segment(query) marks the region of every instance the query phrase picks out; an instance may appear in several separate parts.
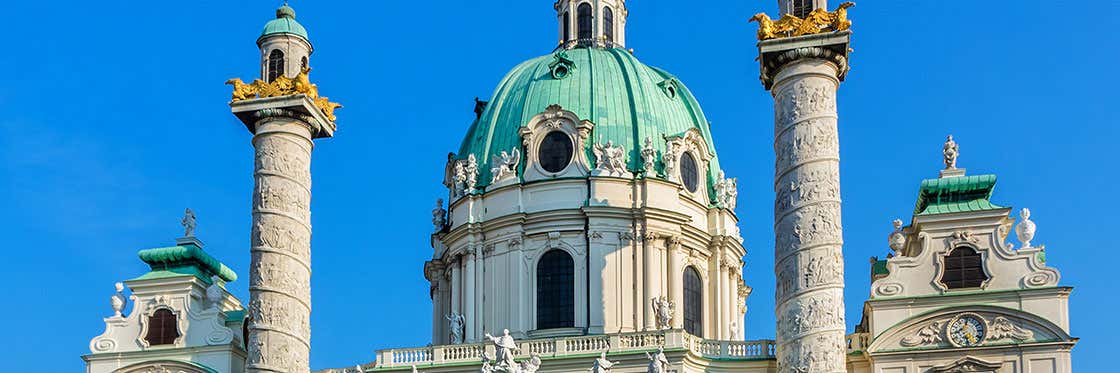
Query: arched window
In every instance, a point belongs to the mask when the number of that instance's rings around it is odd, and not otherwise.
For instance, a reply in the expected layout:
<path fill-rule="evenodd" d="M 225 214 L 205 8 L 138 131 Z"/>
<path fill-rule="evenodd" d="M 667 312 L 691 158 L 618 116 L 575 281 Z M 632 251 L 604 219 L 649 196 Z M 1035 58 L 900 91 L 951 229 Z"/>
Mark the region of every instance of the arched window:
<path fill-rule="evenodd" d="M 284 53 L 277 49 L 270 51 L 267 66 L 267 73 L 266 77 L 268 82 L 271 82 L 280 76 L 284 74 Z"/>
<path fill-rule="evenodd" d="M 563 14 L 562 25 L 563 42 L 567 42 L 567 41 L 571 40 L 570 27 L 570 14 L 566 10 Z"/>
<path fill-rule="evenodd" d="M 690 152 L 685 152 L 681 155 L 680 164 L 680 174 L 682 182 L 688 191 L 694 193 L 697 191 L 699 184 L 699 168 L 697 162 Z"/>
<path fill-rule="evenodd" d="M 609 42 L 614 42 L 614 35 L 613 14 L 612 10 L 608 7 L 604 7 L 603 12 L 603 28 L 605 39 Z"/>
<path fill-rule="evenodd" d="M 593 38 L 592 17 L 592 7 L 587 3 L 583 3 L 578 6 L 577 11 L 577 28 L 578 38 L 582 40 Z"/>
<path fill-rule="evenodd" d="M 536 281 L 537 297 L 537 329 L 561 328 L 574 326 L 574 263 L 572 257 L 563 250 L 550 250 L 542 256 L 537 266 L 537 277 Z"/>
<path fill-rule="evenodd" d="M 573 153 L 573 145 L 570 137 L 565 133 L 558 131 L 554 131 L 547 134 L 542 141 L 538 150 L 538 158 L 542 168 L 548 172 L 556 173 L 565 169 L 571 161 Z"/>
<path fill-rule="evenodd" d="M 813 4 L 814 0 L 793 0 L 788 3 L 789 8 L 787 13 L 788 13 L 800 18 L 805 18 L 813 9 Z"/>
<path fill-rule="evenodd" d="M 683 319 L 685 331 L 693 335 L 703 337 L 703 287 L 701 278 L 699 273 L 693 266 L 689 266 L 684 269 L 683 278 L 684 302 Z"/>
<path fill-rule="evenodd" d="M 303 56 L 301 59 L 301 72 L 307 69 L 308 67 L 308 58 L 307 56 Z"/>
<path fill-rule="evenodd" d="M 949 289 L 976 288 L 981 286 L 988 278 L 983 269 L 982 259 L 979 253 L 973 249 L 968 247 L 959 247 L 954 249 L 944 260 L 945 267 L 940 281 Z"/>
<path fill-rule="evenodd" d="M 162 308 L 155 311 L 148 319 L 148 330 L 145 339 L 150 346 L 173 344 L 180 336 L 177 326 L 177 318 L 170 310 Z"/>

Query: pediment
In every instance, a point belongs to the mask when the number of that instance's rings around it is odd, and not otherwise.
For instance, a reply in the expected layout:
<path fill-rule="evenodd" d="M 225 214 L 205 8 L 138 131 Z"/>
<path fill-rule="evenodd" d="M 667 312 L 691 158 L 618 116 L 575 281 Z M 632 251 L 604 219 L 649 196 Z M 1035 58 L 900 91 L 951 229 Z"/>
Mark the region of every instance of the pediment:
<path fill-rule="evenodd" d="M 1060 341 L 1072 341 L 1071 337 L 1058 326 L 1038 316 L 1017 310 L 990 306 L 959 306 L 934 311 L 908 319 L 890 328 L 875 338 L 868 350 L 870 353 L 946 349 L 1025 344 Z M 963 339 L 962 335 L 967 335 L 967 339 Z"/>

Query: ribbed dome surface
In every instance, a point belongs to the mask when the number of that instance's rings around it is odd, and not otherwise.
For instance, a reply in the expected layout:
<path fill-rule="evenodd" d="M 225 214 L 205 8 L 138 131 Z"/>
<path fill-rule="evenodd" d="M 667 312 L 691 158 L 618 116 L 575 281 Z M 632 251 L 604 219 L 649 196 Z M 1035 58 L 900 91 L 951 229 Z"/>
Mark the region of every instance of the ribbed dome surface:
<path fill-rule="evenodd" d="M 550 54 L 526 61 L 517 66 L 503 78 L 479 119 L 471 125 L 456 157 L 462 159 L 473 153 L 481 163 L 488 163 L 492 155 L 521 145 L 518 129 L 550 105 L 556 104 L 595 124 L 586 152 L 592 160 L 591 145 L 611 141 L 624 147 L 629 155 L 628 169 L 639 172 L 642 163 L 640 151 L 646 137 L 652 138 L 654 148 L 658 150 L 657 171 L 662 172 L 660 157 L 666 148 L 663 136 L 681 135 L 695 127 L 702 134 L 713 158 L 707 171 L 710 186 L 719 170 L 708 122 L 690 91 L 672 75 L 663 70 L 645 65 L 624 49 L 577 48 L 565 51 L 564 55 Z M 563 57 L 572 66 L 566 77 L 553 78 L 552 69 Z M 480 167 L 479 186 L 486 186 L 490 179 L 489 167 Z"/>

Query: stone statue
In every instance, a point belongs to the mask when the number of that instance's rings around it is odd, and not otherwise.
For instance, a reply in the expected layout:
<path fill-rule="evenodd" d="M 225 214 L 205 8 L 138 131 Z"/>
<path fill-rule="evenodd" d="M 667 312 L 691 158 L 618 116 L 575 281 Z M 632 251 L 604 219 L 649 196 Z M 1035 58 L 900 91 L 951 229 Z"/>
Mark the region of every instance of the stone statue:
<path fill-rule="evenodd" d="M 215 275 L 211 277 L 211 285 L 207 287 L 205 294 L 207 303 L 209 303 L 209 308 L 220 309 L 225 293 L 220 284 L 221 279 Z"/>
<path fill-rule="evenodd" d="M 888 242 L 894 256 L 899 256 L 906 244 L 906 238 L 902 231 L 903 222 L 899 219 L 895 219 L 892 223 L 894 227 L 894 231 L 889 234 Z"/>
<path fill-rule="evenodd" d="M 411 373 L 419 373 L 415 365 L 411 365 Z"/>
<path fill-rule="evenodd" d="M 608 140 L 606 144 L 595 144 L 593 151 L 596 157 L 596 167 L 592 174 L 597 175 L 601 175 L 619 177 L 623 177 L 627 176 L 628 172 L 626 168 L 626 154 L 624 149 L 620 146 L 614 145 L 612 140 Z"/>
<path fill-rule="evenodd" d="M 477 186 L 478 168 L 477 160 L 474 154 L 470 154 L 464 167 L 464 171 L 466 177 L 464 189 L 466 194 L 473 193 Z"/>
<path fill-rule="evenodd" d="M 435 207 L 432 211 L 432 222 L 434 227 L 434 231 L 438 232 L 442 230 L 446 224 L 446 215 L 447 211 L 442 208 L 443 200 L 442 198 L 437 198 L 437 202 Z"/>
<path fill-rule="evenodd" d="M 664 295 L 656 298 L 651 299 L 651 305 L 656 316 L 657 329 L 670 329 L 674 311 L 674 303 L 666 298 Z"/>
<path fill-rule="evenodd" d="M 683 145 L 679 139 L 675 140 L 667 140 L 666 149 L 662 156 L 664 175 L 669 181 L 677 181 L 679 178 L 678 168 L 679 164 L 679 156 L 682 151 Z"/>
<path fill-rule="evenodd" d="M 187 208 L 181 221 L 181 224 L 184 228 L 185 232 L 183 237 L 193 237 L 197 226 L 195 214 L 193 212 L 190 208 Z"/>
<path fill-rule="evenodd" d="M 943 147 L 944 162 L 947 170 L 952 170 L 957 168 L 956 165 L 959 154 L 959 148 L 957 143 L 953 140 L 952 135 L 949 135 Z"/>
<path fill-rule="evenodd" d="M 732 320 L 729 326 L 729 330 L 730 340 L 734 341 L 738 339 L 738 324 L 736 320 Z"/>
<path fill-rule="evenodd" d="M 364 369 L 360 366 L 362 365 L 355 365 L 355 366 L 353 370 L 354 373 L 364 373 Z"/>
<path fill-rule="evenodd" d="M 647 373 L 667 373 L 669 363 L 663 351 L 663 347 L 659 347 L 655 354 L 651 355 L 647 352 L 646 353 L 647 358 L 649 362 L 647 370 Z"/>
<path fill-rule="evenodd" d="M 497 155 L 493 155 L 492 162 L 491 173 L 492 177 L 491 184 L 497 183 L 509 177 L 514 177 L 521 157 L 520 151 L 516 146 L 511 153 L 503 150 Z"/>
<path fill-rule="evenodd" d="M 121 317 L 124 309 L 127 304 L 127 298 L 123 295 L 124 285 L 120 282 L 116 282 L 115 287 L 116 293 L 111 296 L 110 300 L 111 306 L 114 312 L 114 317 Z"/>
<path fill-rule="evenodd" d="M 484 336 L 491 341 L 495 345 L 496 351 L 496 357 L 497 365 L 501 367 L 513 367 L 515 363 L 513 357 L 518 348 L 515 341 L 512 336 L 510 336 L 508 329 L 503 329 L 503 335 L 499 337 L 495 337 L 488 333 Z"/>
<path fill-rule="evenodd" d="M 463 315 L 455 313 L 444 316 L 449 322 L 449 338 L 451 344 L 459 344 L 463 343 L 464 326 L 465 324 Z"/>
<path fill-rule="evenodd" d="M 726 178 L 724 172 L 720 170 L 716 181 L 714 187 L 716 194 L 716 203 L 728 209 L 735 209 L 737 198 L 737 182 L 735 178 Z"/>
<path fill-rule="evenodd" d="M 465 187 L 467 179 L 464 163 L 460 160 L 454 162 L 453 181 L 453 196 L 456 198 L 465 194 Z"/>
<path fill-rule="evenodd" d="M 610 371 L 610 370 L 616 362 L 609 361 L 606 357 L 606 351 L 601 352 L 599 357 L 595 359 L 593 366 L 590 370 L 593 373 L 606 373 Z"/>
<path fill-rule="evenodd" d="M 1020 219 L 1015 229 L 1017 237 L 1022 244 L 1023 248 L 1028 248 L 1032 247 L 1031 243 L 1036 231 L 1036 226 L 1034 222 L 1030 220 L 1030 210 L 1024 207 L 1020 212 Z"/>
<path fill-rule="evenodd" d="M 531 354 L 531 357 L 527 360 L 521 362 L 519 368 L 519 373 L 536 373 L 541 365 L 541 360 L 537 354 Z"/>
<path fill-rule="evenodd" d="M 645 140 L 644 145 L 641 151 L 641 155 L 643 162 L 643 169 L 647 175 L 655 175 L 655 160 L 657 151 L 653 147 L 652 139 L 647 136 Z"/>
<path fill-rule="evenodd" d="M 491 364 L 491 360 L 484 352 L 481 357 L 482 361 L 482 364 L 480 368 L 479 373 L 494 373 L 496 368 Z"/>

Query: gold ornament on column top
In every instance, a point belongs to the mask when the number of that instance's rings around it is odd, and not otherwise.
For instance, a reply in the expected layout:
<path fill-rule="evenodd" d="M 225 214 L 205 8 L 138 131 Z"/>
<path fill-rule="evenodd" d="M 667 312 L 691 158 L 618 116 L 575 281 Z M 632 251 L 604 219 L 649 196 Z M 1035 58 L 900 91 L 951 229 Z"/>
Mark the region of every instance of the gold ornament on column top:
<path fill-rule="evenodd" d="M 829 12 L 822 8 L 815 9 L 803 19 L 787 13 L 774 22 L 766 13 L 758 13 L 748 20 L 759 23 L 758 40 L 766 40 L 785 37 L 790 37 L 848 30 L 853 23 L 847 19 L 847 8 L 855 6 L 855 2 L 844 2 L 839 5 L 835 11 Z"/>
<path fill-rule="evenodd" d="M 294 79 L 281 75 L 270 83 L 258 79 L 246 84 L 239 78 L 228 79 L 225 84 L 233 86 L 233 90 L 231 100 L 235 102 L 245 100 L 301 94 L 307 95 L 331 122 L 335 121 L 334 109 L 343 108 L 341 104 L 329 101 L 327 96 L 319 96 L 317 85 L 310 82 L 308 75 L 310 67 L 303 69 Z"/>

